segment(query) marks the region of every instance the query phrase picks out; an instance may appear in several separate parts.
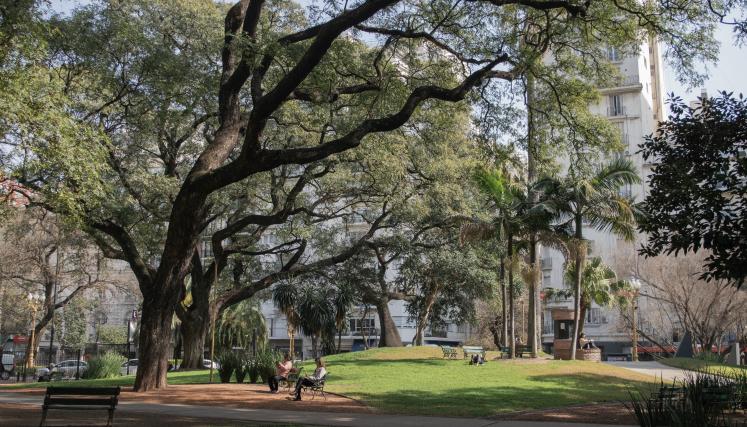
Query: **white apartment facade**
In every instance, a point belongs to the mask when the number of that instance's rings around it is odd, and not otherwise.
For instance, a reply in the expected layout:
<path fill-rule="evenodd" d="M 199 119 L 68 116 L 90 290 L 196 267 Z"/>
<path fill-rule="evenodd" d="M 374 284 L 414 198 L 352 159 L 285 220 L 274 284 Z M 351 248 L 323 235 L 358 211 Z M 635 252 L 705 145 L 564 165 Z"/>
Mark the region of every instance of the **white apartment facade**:
<path fill-rule="evenodd" d="M 623 79 L 618 86 L 600 90 L 601 101 L 589 107 L 593 113 L 606 117 L 620 132 L 623 151 L 617 154 L 632 161 L 642 179 L 642 183 L 621 189 L 622 194 L 631 196 L 637 201 L 641 201 L 647 193 L 646 178 L 651 174 L 651 166 L 637 153 L 644 137 L 655 132 L 659 122 L 663 120 L 663 69 L 658 43 L 648 42 L 641 45 L 638 55 L 621 55 L 613 49 L 608 50 L 608 57 L 619 69 Z M 631 355 L 631 335 L 629 331 L 621 327 L 622 323 L 619 318 L 619 309 L 594 306 L 587 313 L 584 331 L 603 351 L 603 355 Z M 631 279 L 632 273 L 621 261 L 635 256 L 636 244 L 626 243 L 610 232 L 601 232 L 585 225 L 582 233 L 589 242 L 588 257 L 601 257 L 604 263 L 613 267 L 620 279 Z M 559 251 L 547 248 L 541 250 L 542 288 L 564 288 L 564 257 Z M 569 299 L 545 301 L 542 315 L 543 321 L 542 342 L 546 351 L 551 351 L 553 339 L 553 324 L 550 313 L 553 308 L 572 308 L 573 302 Z M 639 316 L 645 320 L 648 310 L 656 310 L 657 305 L 639 301 Z"/>

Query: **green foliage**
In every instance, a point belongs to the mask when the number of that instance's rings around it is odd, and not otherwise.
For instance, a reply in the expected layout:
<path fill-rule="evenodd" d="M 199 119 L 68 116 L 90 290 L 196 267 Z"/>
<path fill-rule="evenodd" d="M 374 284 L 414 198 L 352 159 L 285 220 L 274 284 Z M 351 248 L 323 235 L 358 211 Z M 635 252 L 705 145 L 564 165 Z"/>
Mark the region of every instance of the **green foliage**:
<path fill-rule="evenodd" d="M 237 364 L 235 368 L 235 377 L 237 383 L 243 383 L 249 371 L 251 361 L 246 357 L 242 355 L 238 356 Z"/>
<path fill-rule="evenodd" d="M 694 108 L 687 105 L 678 97 L 670 101 L 671 114 L 666 122 L 662 123 L 657 134 L 647 137 L 641 146 L 644 159 L 655 162 L 650 179 L 650 188 L 642 205 L 643 217 L 640 223 L 640 230 L 649 236 L 642 252 L 645 256 L 708 251 L 702 278 L 726 280 L 740 286 L 747 277 L 747 240 L 743 238 L 747 233 L 747 137 L 747 101 L 741 95 L 737 98 L 723 92 L 717 97 L 699 100 L 701 105 Z"/>
<path fill-rule="evenodd" d="M 261 378 L 263 382 L 268 383 L 270 377 L 275 376 L 276 366 L 283 358 L 282 353 L 266 348 L 265 349 L 259 350 L 254 358 L 254 362 L 256 367 L 259 378 Z"/>
<path fill-rule="evenodd" d="M 114 352 L 107 352 L 102 355 L 95 357 L 88 361 L 88 365 L 87 369 L 82 375 L 84 379 L 98 379 L 119 377 L 121 374 L 121 366 L 127 359 L 123 356 Z"/>
<path fill-rule="evenodd" d="M 582 306 L 588 309 L 594 303 L 600 306 L 610 306 L 614 305 L 625 307 L 629 302 L 628 298 L 633 290 L 628 282 L 617 279 L 617 275 L 611 267 L 603 263 L 601 257 L 593 257 L 583 266 L 581 289 Z M 566 298 L 571 297 L 576 275 L 574 263 L 569 263 L 565 272 L 564 281 L 567 290 L 546 289 L 545 294 L 549 299 L 556 295 Z"/>
<path fill-rule="evenodd" d="M 254 339 L 256 338 L 257 345 L 262 346 L 266 339 L 266 334 L 267 328 L 265 324 L 265 319 L 261 311 L 258 299 L 249 299 L 230 307 L 224 311 L 216 323 L 216 343 L 218 347 L 227 350 L 237 347 L 247 349 L 251 348 Z"/>
<path fill-rule="evenodd" d="M 217 360 L 219 364 L 218 371 L 221 383 L 229 383 L 232 376 L 236 370 L 243 362 L 240 356 L 236 353 L 232 351 L 225 351 L 218 356 Z"/>
<path fill-rule="evenodd" d="M 127 342 L 127 325 L 121 325 L 117 326 L 111 325 L 100 325 L 97 332 L 98 342 L 102 343 L 113 344 L 123 344 Z"/>
<path fill-rule="evenodd" d="M 62 311 L 62 315 L 55 318 L 56 325 L 55 329 L 60 332 L 59 341 L 61 346 L 68 348 L 83 348 L 87 341 L 86 328 L 87 324 L 86 317 L 86 302 L 81 298 L 74 298 L 71 302 L 66 305 Z M 64 329 L 62 326 L 64 322 Z"/>

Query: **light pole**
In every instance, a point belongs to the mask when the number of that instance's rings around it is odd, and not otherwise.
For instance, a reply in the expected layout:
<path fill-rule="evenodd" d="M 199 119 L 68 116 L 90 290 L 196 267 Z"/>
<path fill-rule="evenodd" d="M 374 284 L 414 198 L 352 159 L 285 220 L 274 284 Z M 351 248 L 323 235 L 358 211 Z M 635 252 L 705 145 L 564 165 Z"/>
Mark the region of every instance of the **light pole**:
<path fill-rule="evenodd" d="M 28 367 L 32 367 L 34 361 L 35 341 L 36 316 L 37 312 L 39 303 L 41 299 L 40 295 L 32 293 L 28 293 L 27 298 L 29 306 L 32 311 L 32 319 L 29 349 L 26 356 L 27 357 L 26 366 Z"/>
<path fill-rule="evenodd" d="M 641 286 L 641 281 L 637 277 L 633 277 L 630 282 L 633 289 L 632 302 L 632 361 L 637 363 L 638 359 L 638 354 L 637 347 L 638 342 L 637 323 L 637 300 Z"/>
<path fill-rule="evenodd" d="M 52 363 L 53 348 L 55 333 L 55 316 L 56 308 L 57 292 L 57 288 L 58 276 L 56 276 L 54 281 L 53 288 L 52 316 L 51 322 L 50 335 L 49 353 L 48 364 L 51 365 Z M 58 261 L 59 259 L 59 252 L 58 254 Z M 59 274 L 59 271 L 56 273 Z M 59 266 L 59 260 L 58 263 Z"/>
<path fill-rule="evenodd" d="M 137 320 L 137 310 L 133 308 L 130 318 L 128 318 L 127 331 L 127 353 L 126 370 L 126 374 L 129 376 L 131 351 L 130 347 L 131 341 L 131 336 L 132 328 L 131 323 Z"/>

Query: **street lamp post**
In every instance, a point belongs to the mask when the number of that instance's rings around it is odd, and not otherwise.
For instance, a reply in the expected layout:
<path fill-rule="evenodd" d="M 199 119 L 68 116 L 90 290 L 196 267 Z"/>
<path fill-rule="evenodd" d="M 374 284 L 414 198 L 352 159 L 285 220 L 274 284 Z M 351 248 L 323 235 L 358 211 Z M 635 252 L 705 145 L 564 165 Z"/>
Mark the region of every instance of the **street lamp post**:
<path fill-rule="evenodd" d="M 35 338 L 36 316 L 38 308 L 38 304 L 41 298 L 39 295 L 30 293 L 27 296 L 28 304 L 32 311 L 32 319 L 30 339 L 29 350 L 27 355 L 26 366 L 31 367 L 33 366 L 35 347 Z"/>
<path fill-rule="evenodd" d="M 127 353 L 126 370 L 126 374 L 129 375 L 130 367 L 131 350 L 130 346 L 131 342 L 131 335 L 132 327 L 131 325 L 133 321 L 136 321 L 137 317 L 137 310 L 133 308 L 130 318 L 128 318 L 127 331 Z"/>
<path fill-rule="evenodd" d="M 55 317 L 57 294 L 57 277 L 55 277 L 53 288 L 52 316 L 51 322 L 50 335 L 49 353 L 48 364 L 51 366 L 53 358 L 53 347 L 55 335 Z"/>
<path fill-rule="evenodd" d="M 638 359 L 638 347 L 637 318 L 637 301 L 639 293 L 641 286 L 641 282 L 636 276 L 631 280 L 631 284 L 633 288 L 632 305 L 632 361 L 637 363 Z"/>

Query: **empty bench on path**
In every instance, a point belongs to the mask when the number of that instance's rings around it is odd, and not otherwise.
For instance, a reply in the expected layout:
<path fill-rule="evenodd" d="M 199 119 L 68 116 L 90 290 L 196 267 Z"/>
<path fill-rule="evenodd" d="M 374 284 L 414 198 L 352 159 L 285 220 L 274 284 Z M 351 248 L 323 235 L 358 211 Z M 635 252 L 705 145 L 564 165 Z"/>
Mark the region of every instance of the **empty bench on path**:
<path fill-rule="evenodd" d="M 458 355 L 456 348 L 448 346 L 441 346 L 441 347 L 443 354 L 443 358 L 450 359 L 457 359 L 457 355 Z"/>
<path fill-rule="evenodd" d="M 485 356 L 485 351 L 483 347 L 481 346 L 463 346 L 462 348 L 464 355 L 465 359 L 474 354 L 479 354 L 484 360 Z"/>
<path fill-rule="evenodd" d="M 120 387 L 48 387 L 46 391 L 43 407 L 43 412 L 40 426 L 44 426 L 46 421 L 48 410 L 53 409 L 58 410 L 108 410 L 108 415 L 107 426 L 112 426 L 113 414 L 118 402 L 118 397 L 120 393 Z"/>

